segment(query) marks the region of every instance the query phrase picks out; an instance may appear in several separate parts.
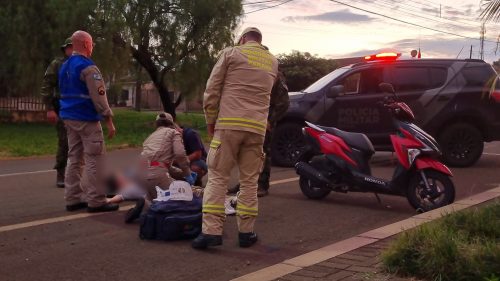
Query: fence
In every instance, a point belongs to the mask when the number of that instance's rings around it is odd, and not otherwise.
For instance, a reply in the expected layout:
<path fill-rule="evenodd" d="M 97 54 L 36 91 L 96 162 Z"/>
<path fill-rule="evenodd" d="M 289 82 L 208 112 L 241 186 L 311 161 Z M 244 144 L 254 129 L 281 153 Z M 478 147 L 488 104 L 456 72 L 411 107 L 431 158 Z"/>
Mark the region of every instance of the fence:
<path fill-rule="evenodd" d="M 42 100 L 42 97 L 38 96 L 27 96 L 23 97 L 0 97 L 0 111 L 6 111 L 10 112 L 19 111 L 41 111 L 45 110 L 45 106 Z"/>

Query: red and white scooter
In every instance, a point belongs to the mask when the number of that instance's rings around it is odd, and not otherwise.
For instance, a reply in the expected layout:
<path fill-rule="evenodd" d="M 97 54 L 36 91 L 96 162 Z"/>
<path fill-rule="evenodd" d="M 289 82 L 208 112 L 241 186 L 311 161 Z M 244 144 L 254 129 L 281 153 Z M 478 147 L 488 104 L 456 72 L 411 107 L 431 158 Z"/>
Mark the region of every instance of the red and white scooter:
<path fill-rule="evenodd" d="M 415 125 L 413 112 L 405 103 L 397 101 L 397 96 L 392 85 L 387 83 L 381 83 L 380 88 L 385 92 L 393 95 L 384 98 L 383 104 L 391 113 L 397 133 L 390 136 L 392 144 L 398 160 L 392 179 L 388 180 L 372 176 L 369 162 L 375 151 L 372 144 L 364 134 L 347 132 L 333 127 L 327 127 L 315 125 L 308 122 L 303 130 L 308 148 L 302 155 L 299 161 L 295 166 L 296 171 L 300 176 L 300 187 L 304 195 L 312 199 L 322 199 L 332 191 L 345 192 L 372 192 L 376 194 L 388 194 L 406 197 L 411 205 L 419 211 L 426 211 L 447 205 L 454 201 L 455 193 L 455 188 L 451 179 L 452 173 L 439 159 L 441 153 L 438 145 L 434 138 Z M 336 86 L 338 92 L 342 92 L 342 86 Z"/>

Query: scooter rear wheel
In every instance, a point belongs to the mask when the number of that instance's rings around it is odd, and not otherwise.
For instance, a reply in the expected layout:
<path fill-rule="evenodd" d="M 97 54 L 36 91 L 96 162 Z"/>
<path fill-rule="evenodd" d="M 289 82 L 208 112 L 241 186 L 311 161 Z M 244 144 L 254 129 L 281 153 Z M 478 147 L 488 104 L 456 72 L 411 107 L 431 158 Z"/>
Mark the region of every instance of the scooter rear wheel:
<path fill-rule="evenodd" d="M 455 196 L 455 188 L 453 183 L 448 175 L 432 170 L 425 170 L 425 175 L 430 188 L 430 190 L 427 189 L 420 173 L 415 173 L 415 174 L 410 181 L 407 192 L 407 198 L 409 202 L 415 209 L 423 212 L 442 207 L 449 204 L 453 203 Z"/>
<path fill-rule="evenodd" d="M 331 191 L 330 189 L 318 185 L 311 180 L 302 176 L 299 178 L 299 182 L 300 188 L 303 194 L 310 199 L 318 200 L 322 199 L 328 195 Z"/>

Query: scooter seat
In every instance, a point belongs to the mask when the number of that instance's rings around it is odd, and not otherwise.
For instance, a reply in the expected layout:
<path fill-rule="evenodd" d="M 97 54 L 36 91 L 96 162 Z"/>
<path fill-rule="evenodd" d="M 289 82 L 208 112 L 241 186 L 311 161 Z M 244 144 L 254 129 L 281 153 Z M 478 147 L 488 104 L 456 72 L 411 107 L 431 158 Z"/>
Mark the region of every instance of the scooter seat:
<path fill-rule="evenodd" d="M 343 131 L 334 127 L 317 126 L 324 130 L 328 133 L 332 134 L 341 138 L 350 146 L 359 150 L 367 154 L 372 155 L 376 152 L 372 144 L 366 135 L 361 133 L 356 133 Z"/>

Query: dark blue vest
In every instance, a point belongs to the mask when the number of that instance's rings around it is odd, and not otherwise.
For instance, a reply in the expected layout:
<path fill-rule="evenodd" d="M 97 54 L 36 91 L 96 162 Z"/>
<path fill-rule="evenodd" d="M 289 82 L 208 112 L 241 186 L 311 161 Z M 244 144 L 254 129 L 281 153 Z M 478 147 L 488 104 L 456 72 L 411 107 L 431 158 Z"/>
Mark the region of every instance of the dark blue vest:
<path fill-rule="evenodd" d="M 59 115 L 61 119 L 66 120 L 89 121 L 98 121 L 102 119 L 102 115 L 98 114 L 89 94 L 89 91 L 84 81 L 80 80 L 80 76 L 82 71 L 89 66 L 94 65 L 93 61 L 81 55 L 73 55 L 66 60 L 59 70 L 59 86 L 61 98 L 60 99 L 60 111 Z"/>

